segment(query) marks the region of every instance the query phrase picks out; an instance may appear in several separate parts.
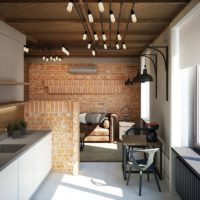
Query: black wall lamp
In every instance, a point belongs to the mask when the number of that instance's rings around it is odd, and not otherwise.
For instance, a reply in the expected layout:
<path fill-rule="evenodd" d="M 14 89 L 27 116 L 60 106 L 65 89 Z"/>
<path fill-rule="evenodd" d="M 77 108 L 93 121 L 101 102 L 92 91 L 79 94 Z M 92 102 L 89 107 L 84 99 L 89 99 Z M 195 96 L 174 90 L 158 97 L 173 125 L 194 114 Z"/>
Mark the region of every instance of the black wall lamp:
<path fill-rule="evenodd" d="M 168 46 L 150 46 L 146 48 L 151 49 L 156 51 L 156 52 L 160 54 L 164 61 L 166 74 L 166 101 L 168 101 Z M 157 58 L 156 60 L 156 80 L 157 78 Z M 165 55 L 161 50 L 159 49 L 164 49 L 165 53 Z M 156 94 L 157 92 L 157 79 L 156 81 Z"/>
<path fill-rule="evenodd" d="M 144 54 L 142 55 L 141 56 L 141 57 L 145 57 L 149 59 L 150 59 L 153 64 L 155 75 L 155 96 L 157 99 L 157 54 Z M 146 71 L 144 75 L 144 71 L 146 69 L 146 65 L 145 65 L 145 69 L 144 68 L 143 73 L 143 78 L 144 76 L 143 80 L 147 80 L 145 82 L 153 81 L 153 79 L 148 73 L 146 76 Z M 153 55 L 153 59 L 152 57 Z"/>
<path fill-rule="evenodd" d="M 149 46 L 151 47 L 147 47 L 147 49 L 151 49 L 156 51 L 156 52 L 160 54 L 164 61 L 166 74 L 166 101 L 168 101 L 168 46 Z M 132 80 L 128 79 L 125 83 L 125 85 L 133 85 L 135 83 L 141 83 L 149 81 L 152 81 L 152 77 L 147 73 L 146 65 L 145 65 L 143 70 L 143 74 L 140 74 L 139 69 L 137 75 Z M 150 59 L 153 64 L 155 73 L 155 96 L 157 99 L 157 54 L 153 54 L 155 53 L 151 54 L 142 54 L 141 57 L 145 57 L 149 59 Z M 165 51 L 165 55 L 161 50 L 159 49 L 164 49 Z M 153 59 L 152 57 L 153 55 Z"/>

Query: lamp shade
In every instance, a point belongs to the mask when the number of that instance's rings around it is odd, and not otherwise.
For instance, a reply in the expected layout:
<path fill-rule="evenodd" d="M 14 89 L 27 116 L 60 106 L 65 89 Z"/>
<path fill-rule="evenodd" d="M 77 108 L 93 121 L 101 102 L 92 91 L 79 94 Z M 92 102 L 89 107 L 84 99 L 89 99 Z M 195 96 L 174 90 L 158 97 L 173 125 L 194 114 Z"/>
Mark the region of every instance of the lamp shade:
<path fill-rule="evenodd" d="M 153 81 L 153 80 L 152 76 L 147 73 L 146 65 L 144 65 L 143 74 L 142 73 L 139 77 L 139 81 L 142 83 L 143 82 L 149 82 Z"/>
<path fill-rule="evenodd" d="M 125 85 L 132 85 L 133 84 L 131 80 L 128 78 L 129 79 L 125 81 Z"/>
<path fill-rule="evenodd" d="M 138 69 L 137 75 L 133 78 L 132 83 L 137 83 L 141 81 L 139 79 L 141 75 Z"/>

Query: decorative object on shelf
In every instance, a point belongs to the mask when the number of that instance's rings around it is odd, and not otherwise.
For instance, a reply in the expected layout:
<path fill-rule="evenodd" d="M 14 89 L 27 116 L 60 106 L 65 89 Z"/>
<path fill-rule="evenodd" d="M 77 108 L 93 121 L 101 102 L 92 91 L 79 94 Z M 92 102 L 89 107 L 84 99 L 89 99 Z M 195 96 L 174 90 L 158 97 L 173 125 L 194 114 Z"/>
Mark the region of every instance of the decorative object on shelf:
<path fill-rule="evenodd" d="M 147 132 L 146 137 L 147 141 L 152 142 L 158 141 L 157 140 L 157 135 L 156 131 L 159 127 L 159 124 L 155 122 L 149 122 L 151 123 L 146 123 Z"/>

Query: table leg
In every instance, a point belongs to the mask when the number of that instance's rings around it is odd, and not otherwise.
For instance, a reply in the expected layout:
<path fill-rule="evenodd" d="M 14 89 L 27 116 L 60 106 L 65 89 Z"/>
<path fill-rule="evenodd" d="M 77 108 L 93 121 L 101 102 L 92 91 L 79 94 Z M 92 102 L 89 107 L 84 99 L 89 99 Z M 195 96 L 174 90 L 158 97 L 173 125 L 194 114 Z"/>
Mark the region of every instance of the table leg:
<path fill-rule="evenodd" d="M 126 174 L 126 170 L 127 156 L 127 149 L 125 145 L 123 145 L 122 154 L 122 167 L 124 179 L 125 181 L 127 179 Z"/>
<path fill-rule="evenodd" d="M 161 181 L 162 179 L 162 143 L 160 146 L 160 174 L 159 177 Z"/>

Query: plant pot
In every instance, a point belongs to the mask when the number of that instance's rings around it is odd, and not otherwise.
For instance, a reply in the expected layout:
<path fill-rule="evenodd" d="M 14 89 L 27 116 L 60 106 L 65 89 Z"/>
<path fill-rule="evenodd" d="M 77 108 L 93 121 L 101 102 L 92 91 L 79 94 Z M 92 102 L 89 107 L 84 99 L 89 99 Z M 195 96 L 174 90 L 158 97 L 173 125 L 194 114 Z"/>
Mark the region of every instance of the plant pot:
<path fill-rule="evenodd" d="M 20 138 L 21 136 L 21 130 L 14 130 L 12 131 L 11 132 L 11 136 L 14 138 Z"/>
<path fill-rule="evenodd" d="M 21 128 L 21 135 L 25 135 L 26 133 L 26 128 Z"/>

